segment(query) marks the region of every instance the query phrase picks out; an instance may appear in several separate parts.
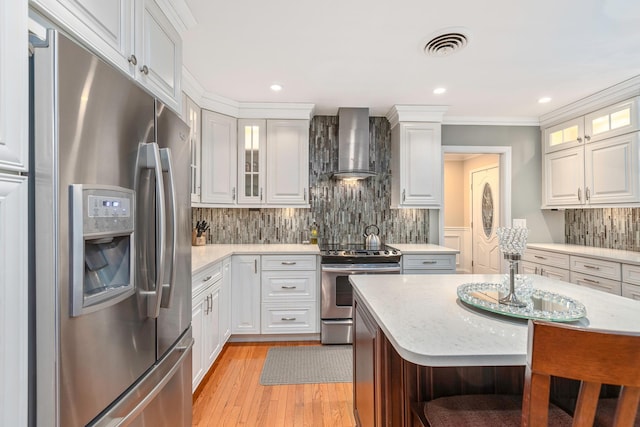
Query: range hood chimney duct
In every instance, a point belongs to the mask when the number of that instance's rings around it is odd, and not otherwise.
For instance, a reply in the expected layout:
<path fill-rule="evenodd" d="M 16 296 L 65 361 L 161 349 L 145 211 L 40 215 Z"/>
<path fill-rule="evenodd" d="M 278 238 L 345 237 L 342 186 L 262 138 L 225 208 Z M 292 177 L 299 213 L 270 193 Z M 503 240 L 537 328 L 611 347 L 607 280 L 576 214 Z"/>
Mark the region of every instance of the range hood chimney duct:
<path fill-rule="evenodd" d="M 362 179 L 377 175 L 370 170 L 369 161 L 369 148 L 370 144 L 369 135 L 369 108 L 339 108 L 338 113 L 339 121 L 338 144 L 338 171 L 333 174 L 333 177 L 340 179 Z"/>

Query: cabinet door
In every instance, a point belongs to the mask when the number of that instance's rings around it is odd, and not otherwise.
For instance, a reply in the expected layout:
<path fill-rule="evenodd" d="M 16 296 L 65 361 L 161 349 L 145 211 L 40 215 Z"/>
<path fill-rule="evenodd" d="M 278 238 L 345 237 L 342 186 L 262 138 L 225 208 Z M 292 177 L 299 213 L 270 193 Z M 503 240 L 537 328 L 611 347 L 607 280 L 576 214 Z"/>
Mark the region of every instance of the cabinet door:
<path fill-rule="evenodd" d="M 580 146 L 583 144 L 584 124 L 584 117 L 579 117 L 545 129 L 544 134 L 544 152 L 548 153 L 569 148 Z"/>
<path fill-rule="evenodd" d="M 237 149 L 237 119 L 203 109 L 202 114 L 201 194 L 201 202 L 215 204 L 235 204 L 236 200 L 237 165 L 236 161 Z"/>
<path fill-rule="evenodd" d="M 260 334 L 260 256 L 248 255 L 233 256 L 232 261 L 232 275 L 233 279 L 232 294 L 232 333 L 237 334 Z"/>
<path fill-rule="evenodd" d="M 309 201 L 307 192 L 309 179 L 309 122 L 305 120 L 268 120 L 267 125 L 267 191 L 266 204 L 308 205 Z"/>
<path fill-rule="evenodd" d="M 539 265 L 526 261 L 521 261 L 519 265 L 520 269 L 519 270 L 520 274 L 530 275 L 539 274 Z"/>
<path fill-rule="evenodd" d="M 0 426 L 24 426 L 28 424 L 28 388 L 28 315 L 28 232 L 27 225 L 28 195 L 28 181 L 26 177 L 0 173 L 0 336 L 3 350 L 0 367 Z M 4 28 L 0 27 L 0 33 Z"/>
<path fill-rule="evenodd" d="M 188 124 L 190 129 L 189 134 L 189 140 L 191 145 L 190 176 L 191 202 L 194 203 L 200 202 L 201 184 L 200 182 L 201 178 L 200 168 L 201 160 L 200 149 L 201 151 L 201 110 L 193 100 L 187 96 L 183 94 L 183 120 Z"/>
<path fill-rule="evenodd" d="M 400 205 L 407 207 L 440 207 L 442 202 L 442 184 L 441 125 L 436 123 L 415 123 L 409 124 L 401 123 L 400 150 L 400 164 L 399 168 L 400 180 Z"/>
<path fill-rule="evenodd" d="M 544 156 L 544 177 L 545 199 L 547 206 L 559 206 L 580 205 L 584 203 L 584 148 L 581 146 L 551 153 Z"/>
<path fill-rule="evenodd" d="M 139 58 L 135 58 L 134 49 L 134 0 L 114 0 L 110 1 L 98 0 L 31 0 L 30 3 L 36 8 L 41 10 L 68 31 L 78 36 L 82 41 L 117 67 L 133 76 L 136 69 L 135 64 Z M 12 3 L 12 0 L 2 3 Z"/>
<path fill-rule="evenodd" d="M 196 389 L 205 374 L 204 352 L 205 344 L 204 346 L 205 337 L 204 333 L 205 327 L 204 323 L 208 313 L 208 302 L 209 294 L 206 294 L 205 298 L 193 302 L 192 313 L 192 333 L 194 341 L 192 349 L 192 392 Z"/>
<path fill-rule="evenodd" d="M 640 97 L 636 97 L 596 111 L 585 116 L 585 141 L 593 142 L 635 131 L 639 129 L 640 123 L 640 112 L 638 106 L 640 101 Z"/>
<path fill-rule="evenodd" d="M 354 304 L 354 361 L 353 365 L 354 373 L 354 403 L 354 415 L 358 426 L 376 426 L 381 425 L 381 420 L 377 413 L 381 410 L 376 394 L 376 368 L 377 342 L 378 338 L 376 326 L 357 299 Z"/>
<path fill-rule="evenodd" d="M 136 33 L 136 50 L 138 57 L 138 75 L 142 82 L 166 104 L 175 111 L 180 111 L 181 103 L 181 77 L 182 55 L 182 44 L 180 36 L 153 0 L 144 0 L 143 8 Z"/>
<path fill-rule="evenodd" d="M 209 295 L 209 311 L 205 319 L 205 350 L 205 369 L 207 372 L 214 362 L 221 349 L 221 342 L 219 322 L 220 308 L 220 288 L 221 282 L 218 282 Z"/>
<path fill-rule="evenodd" d="M 585 145 L 585 194 L 587 203 L 596 204 L 631 203 L 640 201 L 639 180 L 639 163 L 638 156 L 639 132 L 635 132 Z"/>
<path fill-rule="evenodd" d="M 572 283 L 613 294 L 618 295 L 622 295 L 622 285 L 620 281 L 616 281 L 595 276 L 593 276 L 577 272 L 571 271 L 570 276 L 570 281 Z"/>
<path fill-rule="evenodd" d="M 26 0 L 0 1 L 0 15 L 2 23 L 0 27 L 0 169 L 19 171 L 26 171 L 28 167 L 28 67 L 27 42 L 27 18 L 28 8 Z"/>
<path fill-rule="evenodd" d="M 570 271 L 563 269 L 554 267 L 546 266 L 540 266 L 540 272 L 543 276 L 547 277 L 568 282 L 570 281 Z"/>
<path fill-rule="evenodd" d="M 231 292 L 232 276 L 231 259 L 229 258 L 223 261 L 223 270 L 222 285 L 220 293 L 220 336 L 223 344 L 227 341 L 231 334 Z"/>
<path fill-rule="evenodd" d="M 261 205 L 264 201 L 266 154 L 266 120 L 253 120 L 239 119 L 238 125 L 238 204 L 246 204 Z"/>

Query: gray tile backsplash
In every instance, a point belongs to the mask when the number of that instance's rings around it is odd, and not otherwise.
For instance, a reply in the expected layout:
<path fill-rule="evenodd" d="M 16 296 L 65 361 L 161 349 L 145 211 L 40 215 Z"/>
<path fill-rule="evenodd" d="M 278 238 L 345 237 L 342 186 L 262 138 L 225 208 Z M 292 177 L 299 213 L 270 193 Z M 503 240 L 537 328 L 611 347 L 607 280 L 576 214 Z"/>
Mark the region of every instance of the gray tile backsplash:
<path fill-rule="evenodd" d="M 565 211 L 565 242 L 570 244 L 635 251 L 640 251 L 640 208 L 599 208 L 594 209 L 573 209 Z"/>
<path fill-rule="evenodd" d="M 390 124 L 385 117 L 370 117 L 370 168 L 377 172 L 378 176 L 355 182 L 339 181 L 331 178 L 330 173 L 338 167 L 338 116 L 315 116 L 310 123 L 310 209 L 300 209 L 192 208 L 193 221 L 206 220 L 212 225 L 206 243 L 298 243 L 308 239 L 308 229 L 315 220 L 319 226 L 320 239 L 343 243 L 363 241 L 363 231 L 367 224 L 377 224 L 380 228 L 380 234 L 383 242 L 407 243 L 427 243 L 429 224 L 429 211 L 422 209 L 390 209 L 391 180 L 390 169 L 391 137 Z"/>

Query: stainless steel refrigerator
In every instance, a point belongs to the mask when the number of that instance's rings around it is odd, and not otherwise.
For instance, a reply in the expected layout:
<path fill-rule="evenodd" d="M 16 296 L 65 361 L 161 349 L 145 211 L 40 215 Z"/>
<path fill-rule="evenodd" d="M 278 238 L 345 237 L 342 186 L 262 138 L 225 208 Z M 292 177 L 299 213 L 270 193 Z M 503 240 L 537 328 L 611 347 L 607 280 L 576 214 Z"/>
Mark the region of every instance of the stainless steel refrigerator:
<path fill-rule="evenodd" d="M 34 194 L 32 205 L 35 277 L 35 393 L 36 423 L 38 427 L 111 426 L 191 426 L 191 287 L 189 157 L 188 127 L 179 117 L 125 75 L 57 31 L 49 30 L 46 41 L 37 41 L 32 58 L 32 139 Z"/>

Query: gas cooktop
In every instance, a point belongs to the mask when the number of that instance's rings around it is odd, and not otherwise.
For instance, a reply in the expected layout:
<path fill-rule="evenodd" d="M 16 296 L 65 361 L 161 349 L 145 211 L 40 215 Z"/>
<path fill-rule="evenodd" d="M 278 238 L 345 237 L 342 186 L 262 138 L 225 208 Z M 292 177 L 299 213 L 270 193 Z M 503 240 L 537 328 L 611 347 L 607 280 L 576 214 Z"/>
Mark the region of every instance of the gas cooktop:
<path fill-rule="evenodd" d="M 382 244 L 379 249 L 367 249 L 364 244 L 358 243 L 345 244 L 339 243 L 323 243 L 319 245 L 322 258 L 322 263 L 327 263 L 336 262 L 340 263 L 351 262 L 399 262 L 401 255 L 401 251 L 388 245 Z"/>

